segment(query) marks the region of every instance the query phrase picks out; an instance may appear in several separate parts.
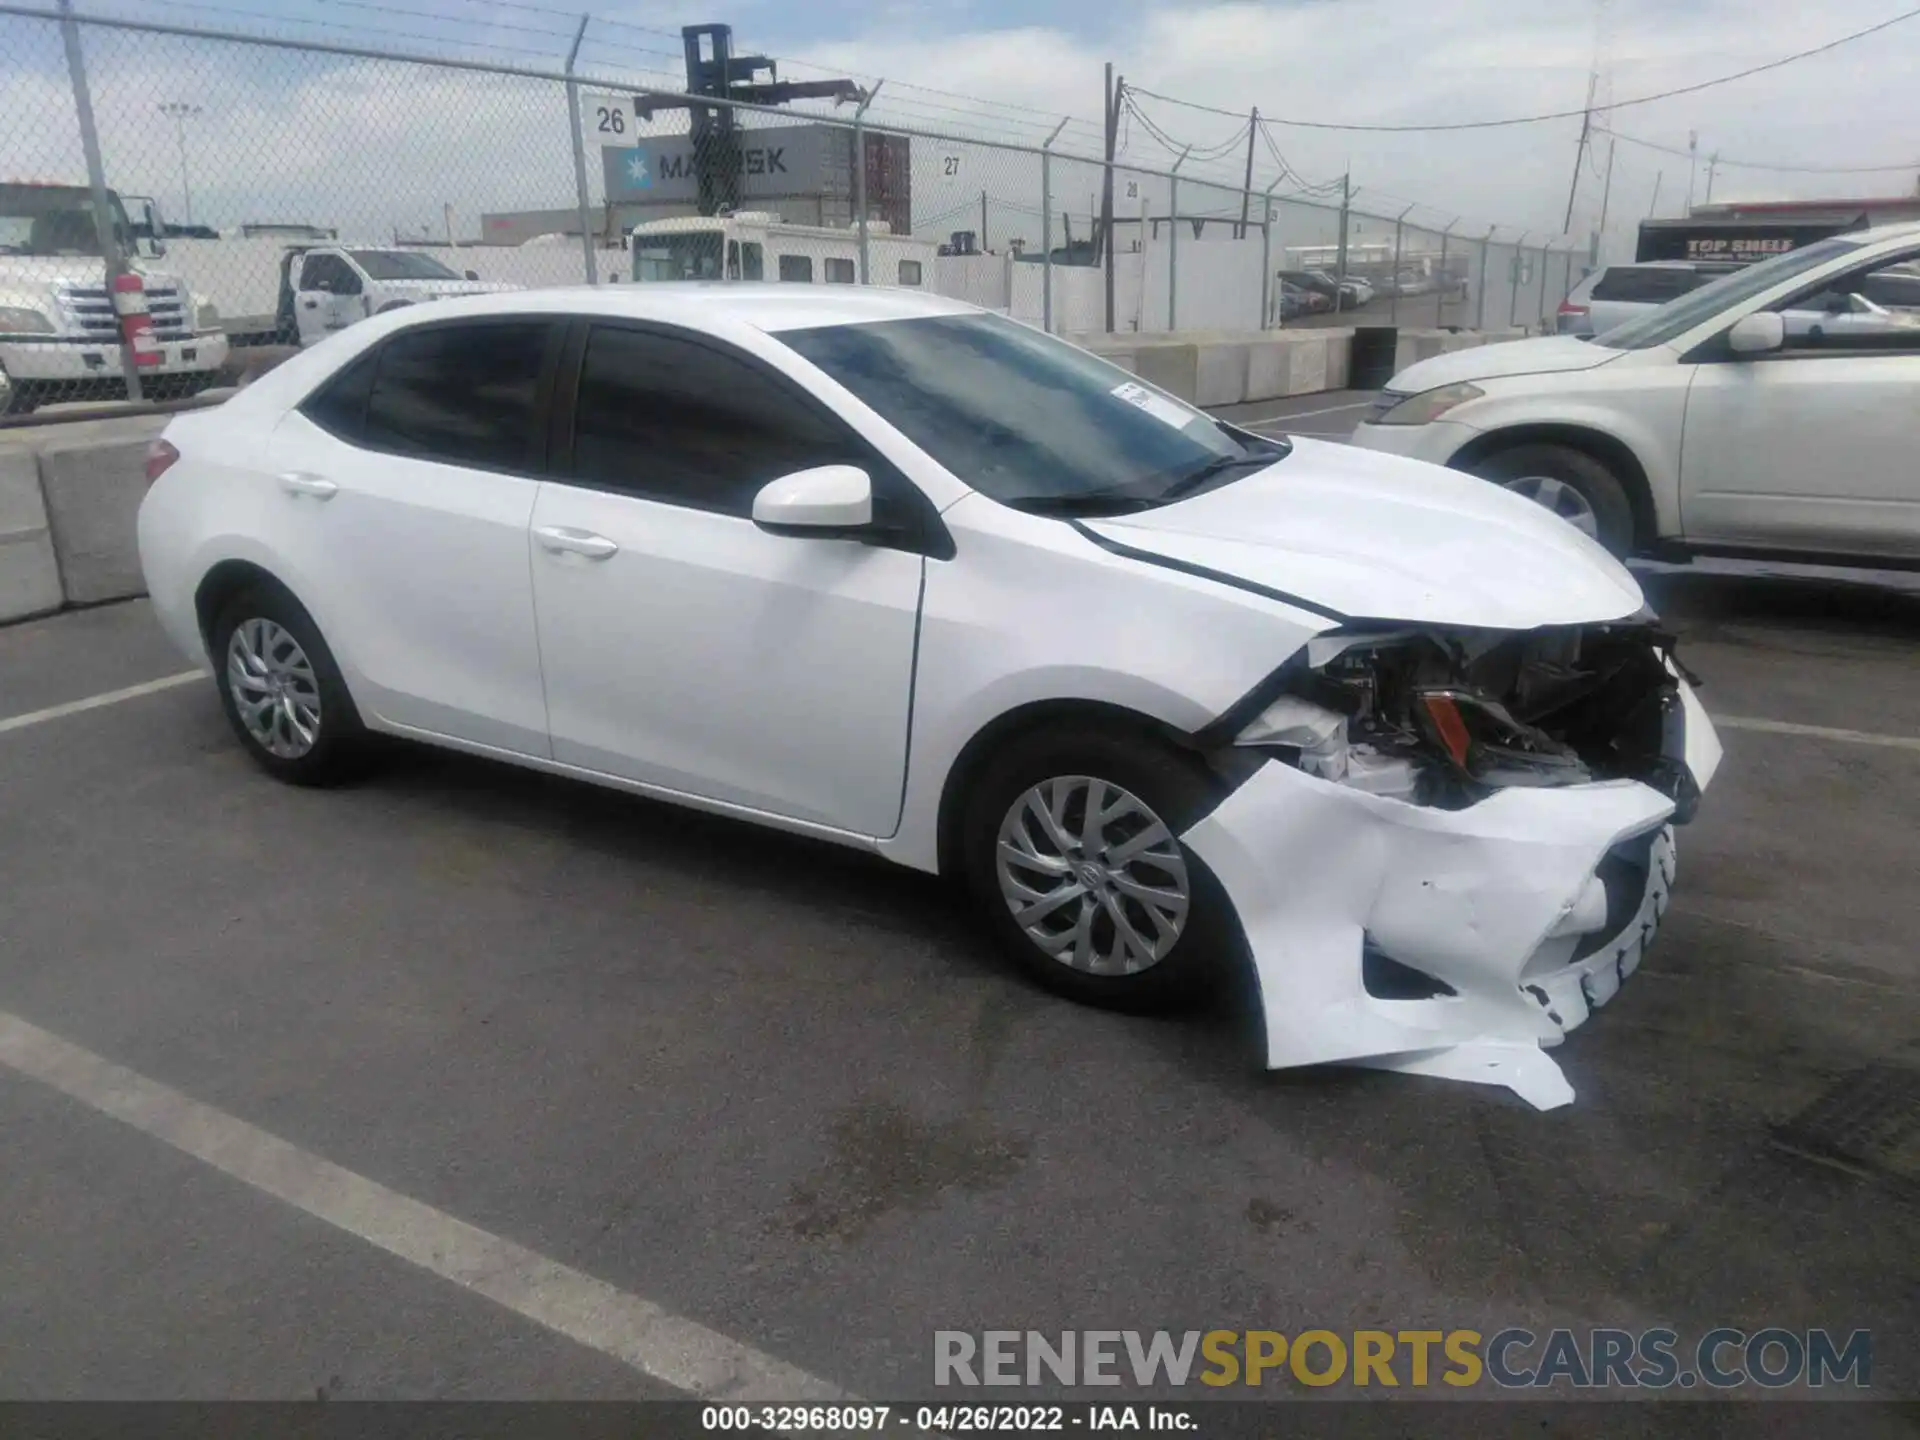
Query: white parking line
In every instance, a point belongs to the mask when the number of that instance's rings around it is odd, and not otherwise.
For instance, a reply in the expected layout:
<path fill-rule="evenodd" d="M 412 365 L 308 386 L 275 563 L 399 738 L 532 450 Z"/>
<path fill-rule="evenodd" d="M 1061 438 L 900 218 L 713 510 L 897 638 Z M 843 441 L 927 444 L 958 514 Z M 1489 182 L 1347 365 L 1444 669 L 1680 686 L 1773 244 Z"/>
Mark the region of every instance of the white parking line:
<path fill-rule="evenodd" d="M 1821 739 L 1845 743 L 1920 751 L 1920 737 L 1901 736 L 1748 717 L 1713 715 L 1712 720 L 1715 727 L 1720 728 Z"/>
<path fill-rule="evenodd" d="M 10 1013 L 0 1011 L 0 1063 L 201 1161 L 355 1237 L 480 1295 L 556 1333 L 624 1363 L 648 1377 L 698 1397 L 744 1402 L 831 1401 L 851 1398 L 827 1382 L 629 1293 L 373 1182 L 53 1035 Z"/>
<path fill-rule="evenodd" d="M 117 690 L 5 718 L 0 720 L 0 734 L 49 721 L 138 698 L 207 678 L 206 671 L 188 671 Z"/>

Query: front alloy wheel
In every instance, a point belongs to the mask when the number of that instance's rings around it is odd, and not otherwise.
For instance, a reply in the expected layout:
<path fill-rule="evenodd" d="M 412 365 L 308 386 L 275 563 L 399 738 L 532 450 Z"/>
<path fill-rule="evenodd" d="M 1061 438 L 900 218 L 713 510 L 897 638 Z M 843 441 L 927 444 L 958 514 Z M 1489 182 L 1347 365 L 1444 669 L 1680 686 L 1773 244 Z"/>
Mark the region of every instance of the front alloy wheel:
<path fill-rule="evenodd" d="M 996 870 L 1000 890 L 1015 923 L 1042 952 L 1073 970 L 1097 976 L 1131 976 L 1157 965 L 1178 941 L 1186 925 L 1191 899 L 1187 864 L 1175 835 L 1147 804 L 1126 789 L 1094 777 L 1073 775 L 1049 778 L 1023 792 L 1007 811 L 999 829 Z"/>

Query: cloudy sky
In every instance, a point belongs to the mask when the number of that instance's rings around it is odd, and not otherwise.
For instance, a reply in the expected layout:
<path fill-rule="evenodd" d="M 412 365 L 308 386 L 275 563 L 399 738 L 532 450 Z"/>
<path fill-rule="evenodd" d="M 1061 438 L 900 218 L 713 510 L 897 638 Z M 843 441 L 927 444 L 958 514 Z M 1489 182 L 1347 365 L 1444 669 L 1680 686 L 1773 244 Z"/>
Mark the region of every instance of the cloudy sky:
<path fill-rule="evenodd" d="M 783 76 L 886 77 L 874 114 L 895 123 L 1036 142 L 1069 116 L 1059 147 L 1086 154 L 1098 147 L 1102 65 L 1111 60 L 1133 86 L 1229 111 L 1260 107 L 1292 175 L 1323 183 L 1350 171 L 1360 207 L 1473 233 L 1560 230 L 1572 177 L 1579 120 L 1453 133 L 1373 133 L 1299 128 L 1282 120 L 1420 126 L 1581 108 L 1597 65 L 1599 106 L 1767 62 L 1900 14 L 1901 0 L 1426 0 L 1300 0 L 1182 5 L 1166 0 L 779 0 L 614 0 L 597 6 L 582 58 L 585 71 L 619 84 L 674 83 L 681 22 L 728 20 L 741 47 L 781 57 Z M 200 218 L 223 224 L 319 206 L 354 227 L 436 223 L 448 203 L 467 234 L 479 210 L 565 204 L 572 190 L 559 88 L 358 60 L 87 31 L 111 178 L 181 209 L 176 132 L 155 106 L 183 99 L 204 109 L 186 123 Z M 1614 150 L 1608 228 L 1621 244 L 1650 206 L 1679 214 L 1688 196 L 1690 132 L 1700 137 L 1694 198 L 1705 198 L 1708 156 L 1720 153 L 1714 198 L 1912 192 L 1920 163 L 1920 18 L 1829 54 L 1713 90 L 1602 116 L 1623 138 Z M 556 69 L 572 36 L 566 0 L 79 0 L 81 11 Z M 78 152 L 57 32 L 44 23 L 0 16 L 0 76 L 11 101 L 0 115 L 0 169 L 53 173 L 73 168 Z M 1142 165 L 1171 163 L 1164 140 L 1196 145 L 1186 175 L 1236 177 L 1244 160 L 1233 118 L 1141 96 L 1142 119 L 1127 122 L 1124 152 Z M 1032 197 L 1024 163 L 982 148 L 963 157 L 978 188 Z M 1610 141 L 1601 135 L 1580 178 L 1572 230 L 1588 232 L 1598 220 Z M 1756 163 L 1817 169 L 1909 165 L 1906 170 L 1850 175 L 1745 168 Z M 1260 187 L 1281 173 L 1264 142 L 1254 153 Z"/>

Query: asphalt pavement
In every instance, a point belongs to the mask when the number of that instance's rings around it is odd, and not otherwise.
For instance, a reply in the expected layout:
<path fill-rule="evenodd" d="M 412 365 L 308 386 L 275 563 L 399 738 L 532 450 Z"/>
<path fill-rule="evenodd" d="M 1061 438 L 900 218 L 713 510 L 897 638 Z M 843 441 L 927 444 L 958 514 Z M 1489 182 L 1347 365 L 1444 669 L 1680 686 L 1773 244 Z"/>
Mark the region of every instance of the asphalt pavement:
<path fill-rule="evenodd" d="M 1920 593 L 1902 582 L 1666 569 L 1646 574 L 1724 728 L 1727 762 L 1682 845 L 1666 929 L 1639 974 L 1558 1052 L 1580 1098 L 1542 1115 L 1501 1090 L 1344 1069 L 1265 1073 L 1233 1004 L 1170 1021 L 1083 1010 L 1037 991 L 992 953 L 940 883 L 850 853 L 471 759 L 401 748 L 351 788 L 297 791 L 259 774 L 227 732 L 208 681 L 121 692 L 183 672 L 141 601 L 0 628 L 0 1398 L 614 1398 L 679 1393 L 663 1376 L 770 1375 L 878 1398 L 935 1398 L 931 1339 L 937 1329 L 1271 1329 L 1813 1326 L 1874 1331 L 1873 1394 L 1920 1396 L 1915 1228 L 1920 1182 L 1920 886 Z M 1292 424 L 1351 428 L 1338 394 L 1294 405 Z"/>

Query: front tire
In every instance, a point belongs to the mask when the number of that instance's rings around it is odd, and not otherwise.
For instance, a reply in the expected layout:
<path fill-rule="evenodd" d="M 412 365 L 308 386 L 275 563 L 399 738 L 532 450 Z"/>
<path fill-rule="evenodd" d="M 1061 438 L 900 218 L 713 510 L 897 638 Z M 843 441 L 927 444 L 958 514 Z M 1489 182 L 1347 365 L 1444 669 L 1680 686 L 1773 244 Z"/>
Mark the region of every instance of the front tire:
<path fill-rule="evenodd" d="M 363 756 L 365 733 L 338 667 L 312 619 L 293 597 L 280 589 L 261 586 L 242 591 L 221 608 L 209 637 L 219 697 L 231 727 L 253 760 L 277 779 L 297 785 L 327 785 L 349 777 Z"/>
<path fill-rule="evenodd" d="M 1583 531 L 1617 557 L 1625 557 L 1634 549 L 1635 529 L 1632 505 L 1624 485 L 1608 465 L 1583 451 L 1554 443 L 1521 444 L 1498 452 L 1473 465 L 1473 473 L 1535 501 Z"/>
<path fill-rule="evenodd" d="M 991 759 L 970 787 L 958 834 L 963 872 L 970 893 L 999 945 L 1041 985 L 1080 1002 L 1135 1012 L 1167 1011 L 1194 999 L 1215 976 L 1238 931 L 1225 891 L 1179 837 L 1218 803 L 1223 787 L 1197 760 L 1140 734 L 1060 727 L 1019 735 Z"/>

